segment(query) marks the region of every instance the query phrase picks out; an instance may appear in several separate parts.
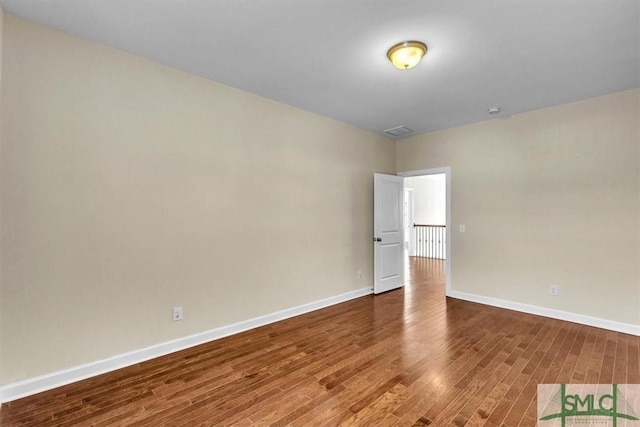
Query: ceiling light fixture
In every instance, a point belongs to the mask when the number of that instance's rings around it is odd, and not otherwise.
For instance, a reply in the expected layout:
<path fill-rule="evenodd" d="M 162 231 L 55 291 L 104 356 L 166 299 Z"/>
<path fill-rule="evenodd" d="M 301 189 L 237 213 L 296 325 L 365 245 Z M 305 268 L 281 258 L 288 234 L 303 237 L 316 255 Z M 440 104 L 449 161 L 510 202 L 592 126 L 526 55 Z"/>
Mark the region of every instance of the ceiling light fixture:
<path fill-rule="evenodd" d="M 406 70 L 415 67 L 420 61 L 427 51 L 427 47 L 425 43 L 418 41 L 404 41 L 393 46 L 387 51 L 387 56 L 390 61 L 396 68 Z"/>

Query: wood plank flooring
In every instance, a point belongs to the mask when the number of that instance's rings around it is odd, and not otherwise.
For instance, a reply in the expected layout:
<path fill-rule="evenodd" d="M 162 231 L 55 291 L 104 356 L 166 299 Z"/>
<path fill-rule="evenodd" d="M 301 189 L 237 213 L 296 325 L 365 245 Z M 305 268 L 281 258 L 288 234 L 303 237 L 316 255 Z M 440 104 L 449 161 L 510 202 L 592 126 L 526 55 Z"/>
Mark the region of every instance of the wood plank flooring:
<path fill-rule="evenodd" d="M 542 383 L 640 383 L 640 338 L 628 335 L 445 298 L 443 261 L 413 257 L 409 264 L 411 282 L 403 289 L 361 298 L 277 323 L 6 404 L 0 409 L 0 426 L 197 426 L 201 425 L 344 426 L 536 426 L 536 385 Z"/>

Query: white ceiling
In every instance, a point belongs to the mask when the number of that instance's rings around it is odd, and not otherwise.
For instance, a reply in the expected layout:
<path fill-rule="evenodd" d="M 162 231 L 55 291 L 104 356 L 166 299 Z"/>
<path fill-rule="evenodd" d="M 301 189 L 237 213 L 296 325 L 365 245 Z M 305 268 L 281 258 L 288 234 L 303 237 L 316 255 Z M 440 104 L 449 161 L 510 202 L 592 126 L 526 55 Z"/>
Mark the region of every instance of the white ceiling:
<path fill-rule="evenodd" d="M 333 118 L 378 133 L 401 124 L 422 133 L 494 118 L 486 113 L 489 107 L 498 106 L 507 115 L 633 88 L 640 87 L 640 0 L 534 1 L 316 0 L 209 1 L 201 0 L 0 0 L 4 11 L 272 99 Z M 396 70 L 385 58 L 389 46 L 406 39 L 424 40 L 429 50 L 421 65 L 409 71 Z"/>

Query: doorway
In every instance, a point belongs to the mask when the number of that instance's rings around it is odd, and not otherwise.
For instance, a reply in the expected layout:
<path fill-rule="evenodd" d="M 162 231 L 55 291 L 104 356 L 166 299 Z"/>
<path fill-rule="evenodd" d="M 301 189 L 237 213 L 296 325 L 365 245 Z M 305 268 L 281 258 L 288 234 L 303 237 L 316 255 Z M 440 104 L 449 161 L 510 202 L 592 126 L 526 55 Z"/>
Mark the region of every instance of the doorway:
<path fill-rule="evenodd" d="M 447 167 L 401 172 L 396 175 L 404 177 L 408 184 L 405 188 L 404 216 L 407 226 L 405 230 L 405 259 L 408 264 L 411 256 L 412 265 L 421 262 L 444 263 L 445 289 L 445 295 L 450 295 L 451 287 L 451 167 Z M 424 197 L 429 197 L 436 200 L 426 201 Z"/>
<path fill-rule="evenodd" d="M 406 219 L 404 232 L 408 234 L 406 239 L 407 243 L 405 246 L 409 256 L 445 260 L 446 256 L 446 186 L 444 173 L 404 178 Z"/>

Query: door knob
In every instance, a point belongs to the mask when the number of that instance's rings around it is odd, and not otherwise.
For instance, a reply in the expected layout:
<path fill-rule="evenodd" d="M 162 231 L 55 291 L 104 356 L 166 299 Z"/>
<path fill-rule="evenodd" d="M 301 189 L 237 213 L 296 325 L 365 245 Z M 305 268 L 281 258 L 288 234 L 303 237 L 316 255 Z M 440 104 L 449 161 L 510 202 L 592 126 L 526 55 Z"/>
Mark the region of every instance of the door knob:
<path fill-rule="evenodd" d="M 383 240 L 380 238 L 375 238 L 374 236 L 373 241 L 376 242 L 380 242 Z"/>

